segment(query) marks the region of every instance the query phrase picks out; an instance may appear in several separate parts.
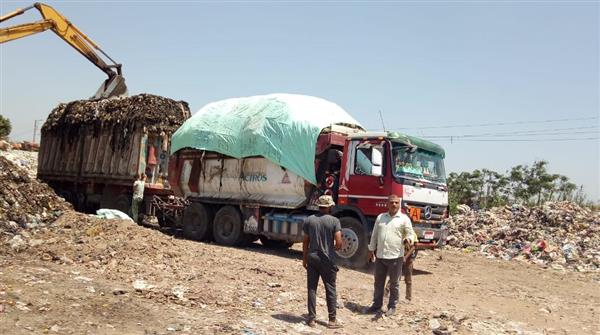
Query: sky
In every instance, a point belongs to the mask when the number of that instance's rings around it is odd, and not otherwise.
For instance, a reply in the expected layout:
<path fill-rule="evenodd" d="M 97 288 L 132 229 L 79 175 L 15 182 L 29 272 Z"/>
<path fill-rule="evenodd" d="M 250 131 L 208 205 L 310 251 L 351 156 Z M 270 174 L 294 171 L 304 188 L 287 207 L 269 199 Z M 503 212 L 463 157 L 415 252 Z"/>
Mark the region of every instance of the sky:
<path fill-rule="evenodd" d="M 151 93 L 189 102 L 193 112 L 208 103 L 227 98 L 273 93 L 293 93 L 317 96 L 337 103 L 370 130 L 393 129 L 432 140 L 445 148 L 447 173 L 486 168 L 502 173 L 519 164 L 531 165 L 535 160 L 547 160 L 549 172 L 565 175 L 583 188 L 590 199 L 600 202 L 599 2 L 593 1 L 345 1 L 338 2 L 276 1 L 46 1 L 85 33 L 116 61 L 122 64 L 130 94 Z M 52 32 L 48 31 L 0 45 L 0 113 L 11 120 L 13 126 L 12 139 L 32 140 L 35 120 L 44 120 L 57 103 L 91 97 L 106 76 Z M 2 23 L 1 27 L 40 20 L 39 12 L 33 10 Z M 0 13 L 5 14 L 33 2 L 0 0 Z"/>

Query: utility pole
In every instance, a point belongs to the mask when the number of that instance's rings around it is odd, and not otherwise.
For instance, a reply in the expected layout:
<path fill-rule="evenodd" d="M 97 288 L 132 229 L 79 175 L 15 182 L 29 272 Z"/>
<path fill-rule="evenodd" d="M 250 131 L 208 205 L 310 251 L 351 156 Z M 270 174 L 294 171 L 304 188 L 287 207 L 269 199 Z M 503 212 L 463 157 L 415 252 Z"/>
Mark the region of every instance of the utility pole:
<path fill-rule="evenodd" d="M 36 143 L 37 126 L 37 123 L 40 121 L 45 121 L 42 119 L 36 119 L 38 120 L 34 120 L 34 124 L 33 139 L 32 143 Z"/>

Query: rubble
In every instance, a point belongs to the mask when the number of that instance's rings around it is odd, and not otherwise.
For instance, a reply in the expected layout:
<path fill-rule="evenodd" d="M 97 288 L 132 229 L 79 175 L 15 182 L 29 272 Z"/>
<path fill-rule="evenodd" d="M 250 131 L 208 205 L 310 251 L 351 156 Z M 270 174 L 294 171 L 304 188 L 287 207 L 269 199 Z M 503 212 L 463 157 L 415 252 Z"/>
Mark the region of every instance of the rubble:
<path fill-rule="evenodd" d="M 177 101 L 164 97 L 148 94 L 140 94 L 134 96 L 100 100 L 96 101 L 90 100 L 80 100 L 60 104 L 52 110 L 42 128 L 42 135 L 47 133 L 64 136 L 71 140 L 78 137 L 85 132 L 91 131 L 97 136 L 103 128 L 109 128 L 115 134 L 123 134 L 114 138 L 128 138 L 127 134 L 131 134 L 143 126 L 147 132 L 163 133 L 170 136 L 190 115 L 189 106 L 185 101 Z M 113 143 L 114 144 L 124 145 L 124 143 Z"/>
<path fill-rule="evenodd" d="M 581 207 L 571 202 L 548 202 L 541 206 L 529 208 L 521 205 L 507 206 L 478 211 L 467 210 L 461 206 L 460 214 L 452 216 L 448 223 L 450 234 L 447 239 L 447 245 L 469 252 L 478 252 L 488 257 L 531 262 L 551 267 L 557 269 L 566 268 L 584 272 L 600 271 L 600 212 Z"/>
<path fill-rule="evenodd" d="M 0 156 L 3 156 L 17 166 L 26 171 L 31 178 L 35 178 L 37 173 L 38 159 L 38 153 L 33 151 L 13 150 L 8 151 L 0 151 Z"/>
<path fill-rule="evenodd" d="M 35 152 L 39 151 L 39 145 L 40 144 L 27 141 L 19 142 L 11 142 L 3 140 L 0 140 L 0 151 L 19 150 L 26 151 Z"/>
<path fill-rule="evenodd" d="M 71 209 L 71 205 L 66 202 L 62 198 L 58 197 L 48 185 L 37 180 L 31 177 L 27 171 L 21 168 L 2 156 L 0 156 L 0 231 L 14 231 L 14 223 L 18 224 L 21 228 L 34 227 L 40 224 L 48 223 L 53 221 L 65 211 Z"/>

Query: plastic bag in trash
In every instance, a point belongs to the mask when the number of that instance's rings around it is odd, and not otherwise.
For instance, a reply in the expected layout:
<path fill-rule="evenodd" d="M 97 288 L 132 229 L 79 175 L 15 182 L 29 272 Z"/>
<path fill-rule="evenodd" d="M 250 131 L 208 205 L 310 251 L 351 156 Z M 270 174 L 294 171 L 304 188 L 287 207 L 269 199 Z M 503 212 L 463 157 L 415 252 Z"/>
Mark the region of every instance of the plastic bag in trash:
<path fill-rule="evenodd" d="M 129 220 L 133 221 L 128 215 L 118 210 L 114 209 L 98 209 L 96 212 L 96 217 L 103 219 L 120 219 Z"/>

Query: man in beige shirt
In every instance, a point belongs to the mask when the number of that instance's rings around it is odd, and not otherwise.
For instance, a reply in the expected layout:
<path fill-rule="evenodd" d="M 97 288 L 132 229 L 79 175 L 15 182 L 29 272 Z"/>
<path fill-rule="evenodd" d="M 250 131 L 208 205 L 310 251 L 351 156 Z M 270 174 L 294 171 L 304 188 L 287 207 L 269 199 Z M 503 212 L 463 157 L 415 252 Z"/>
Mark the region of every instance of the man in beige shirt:
<path fill-rule="evenodd" d="M 134 222 L 138 223 L 139 209 L 140 205 L 143 201 L 144 196 L 144 192 L 146 177 L 145 173 L 140 173 L 137 177 L 139 178 L 134 182 L 133 187 L 133 196 L 131 206 L 132 218 Z"/>
<path fill-rule="evenodd" d="M 397 301 L 399 296 L 399 279 L 401 275 L 404 253 L 404 245 L 412 245 L 414 233 L 410 219 L 400 211 L 401 203 L 401 198 L 396 195 L 391 195 L 388 199 L 388 212 L 380 214 L 376 219 L 368 248 L 369 250 L 368 256 L 370 261 L 375 261 L 375 269 L 374 292 L 373 304 L 369 308 L 366 313 L 380 313 L 383 303 L 383 299 L 386 277 L 389 277 L 390 287 L 390 295 L 386 315 L 390 316 L 395 314 Z"/>

